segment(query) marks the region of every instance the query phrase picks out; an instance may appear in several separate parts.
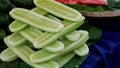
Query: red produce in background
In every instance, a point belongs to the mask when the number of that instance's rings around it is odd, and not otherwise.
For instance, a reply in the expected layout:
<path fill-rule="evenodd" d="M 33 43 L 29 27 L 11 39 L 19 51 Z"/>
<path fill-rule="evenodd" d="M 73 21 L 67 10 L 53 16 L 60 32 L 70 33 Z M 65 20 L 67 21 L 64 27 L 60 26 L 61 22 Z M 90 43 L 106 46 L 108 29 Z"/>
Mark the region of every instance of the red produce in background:
<path fill-rule="evenodd" d="M 56 1 L 66 4 L 78 4 L 91 5 L 107 5 L 107 0 L 56 0 Z"/>

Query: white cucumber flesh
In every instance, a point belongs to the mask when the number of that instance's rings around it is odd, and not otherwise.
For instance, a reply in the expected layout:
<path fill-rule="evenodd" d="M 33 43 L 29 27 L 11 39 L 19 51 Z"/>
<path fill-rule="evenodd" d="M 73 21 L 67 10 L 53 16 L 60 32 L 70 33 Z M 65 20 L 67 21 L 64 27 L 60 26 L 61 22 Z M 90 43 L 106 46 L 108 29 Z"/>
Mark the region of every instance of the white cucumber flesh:
<path fill-rule="evenodd" d="M 76 10 L 65 5 L 60 3 L 53 0 L 33 0 L 35 5 L 40 8 L 45 10 L 46 11 L 54 15 L 67 20 L 73 21 L 77 21 L 81 19 L 82 17 L 82 15 L 77 11 Z"/>
<path fill-rule="evenodd" d="M 89 49 L 87 45 L 88 44 L 84 44 L 82 45 L 78 48 L 73 51 L 79 56 L 84 56 L 88 54 L 89 53 Z"/>
<path fill-rule="evenodd" d="M 11 17 L 15 19 L 20 21 L 25 22 L 25 23 L 35 27 L 41 30 L 49 32 L 59 32 L 64 26 L 62 23 L 58 22 L 44 16 L 31 11 L 26 9 L 20 8 L 15 8 L 9 13 Z"/>
<path fill-rule="evenodd" d="M 68 39 L 70 41 L 75 41 L 79 39 L 80 37 L 80 35 L 78 31 L 75 30 L 65 35 L 66 39 Z"/>
<path fill-rule="evenodd" d="M 64 35 L 74 30 L 80 26 L 84 23 L 84 18 L 85 20 L 84 16 L 79 22 L 73 23 L 70 21 L 68 21 L 66 20 L 61 23 L 64 24 L 65 27 L 59 32 L 57 33 L 46 32 L 42 34 L 45 36 L 39 35 L 41 36 L 39 36 L 34 40 L 33 44 L 35 47 L 36 48 L 41 48 L 46 46 L 52 43 Z M 44 38 L 47 37 L 47 39 Z M 45 34 L 46 35 L 44 35 L 44 34 Z M 43 39 L 44 39 L 44 40 L 43 41 Z"/>
<path fill-rule="evenodd" d="M 63 55 L 72 51 L 79 47 L 83 44 L 88 40 L 88 33 L 89 32 L 85 31 L 81 34 L 81 38 L 78 38 L 80 39 L 74 42 L 72 42 L 67 40 L 65 40 L 69 42 L 69 45 L 68 42 L 66 46 L 66 42 L 63 42 L 65 46 L 64 50 L 60 51 L 62 52 L 57 53 L 53 53 L 46 50 L 40 50 L 30 55 L 30 60 L 33 62 L 38 63 L 48 61 L 52 59 L 53 59 L 58 56 Z M 44 55 L 44 56 L 43 57 L 43 55 Z"/>
<path fill-rule="evenodd" d="M 8 43 L 9 36 L 7 37 L 6 38 L 5 36 L 4 41 L 9 48 L 20 58 L 25 62 L 34 68 L 48 68 L 49 66 L 52 68 L 59 68 L 59 65 L 54 61 L 49 61 L 42 63 L 35 63 L 31 62 L 29 57 L 30 55 L 31 54 L 35 52 L 30 48 L 28 46 L 24 45 L 20 47 L 14 47 Z M 51 66 L 51 65 L 52 65 L 53 66 Z"/>
<path fill-rule="evenodd" d="M 8 49 L 3 50 L 0 55 L 0 59 L 5 62 L 10 62 L 18 58 L 16 54 L 14 54 L 14 53 L 11 49 L 7 48 Z"/>

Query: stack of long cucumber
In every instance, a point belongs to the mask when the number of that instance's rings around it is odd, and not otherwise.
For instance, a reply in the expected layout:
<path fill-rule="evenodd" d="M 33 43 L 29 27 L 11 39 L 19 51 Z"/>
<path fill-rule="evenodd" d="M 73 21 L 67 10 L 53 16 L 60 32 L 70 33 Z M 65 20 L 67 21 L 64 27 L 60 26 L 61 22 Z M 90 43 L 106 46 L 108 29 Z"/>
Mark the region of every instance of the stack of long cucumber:
<path fill-rule="evenodd" d="M 15 8 L 12 10 L 9 13 L 12 18 L 15 19 L 9 26 L 10 31 L 14 33 L 4 38 L 4 41 L 8 47 L 8 48 L 3 51 L 0 55 L 0 59 L 3 61 L 8 62 L 12 61 L 18 58 L 18 57 L 31 66 L 35 68 L 60 68 L 63 66 L 76 54 L 80 56 L 84 56 L 88 54 L 89 50 L 87 45 L 86 42 L 88 40 L 89 36 L 87 31 L 81 30 L 75 30 L 79 27 L 84 23 L 85 18 L 77 11 L 71 8 L 64 5 L 53 0 L 33 0 L 36 7 L 30 10 L 22 8 Z"/>

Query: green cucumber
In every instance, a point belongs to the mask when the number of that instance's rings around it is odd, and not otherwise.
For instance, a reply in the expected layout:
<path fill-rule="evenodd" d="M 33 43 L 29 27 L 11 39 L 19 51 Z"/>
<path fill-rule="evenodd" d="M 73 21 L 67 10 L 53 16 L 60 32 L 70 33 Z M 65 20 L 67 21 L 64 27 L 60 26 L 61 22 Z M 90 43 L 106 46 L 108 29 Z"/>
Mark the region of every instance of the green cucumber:
<path fill-rule="evenodd" d="M 19 8 L 15 8 L 9 13 L 11 17 L 17 20 L 19 20 L 26 23 L 39 29 L 44 31 L 51 32 L 59 32 L 64 26 L 62 23 L 58 22 L 46 17 L 36 13 L 28 10 L 26 9 Z"/>
<path fill-rule="evenodd" d="M 12 32 L 16 32 L 21 30 L 25 28 L 25 26 L 26 28 L 28 24 L 25 23 L 18 20 L 16 20 L 12 22 L 9 26 L 10 31 Z M 31 11 L 35 12 L 42 15 L 47 15 L 45 14 L 49 13 L 41 9 L 36 7 L 37 8 L 33 8 Z"/>
<path fill-rule="evenodd" d="M 83 17 L 79 22 L 73 23 L 72 21 L 67 21 L 67 20 L 62 21 L 62 24 L 64 24 L 65 27 L 61 31 L 57 33 L 49 33 L 49 32 L 45 32 L 45 33 L 43 33 L 42 35 L 39 36 L 34 40 L 33 44 L 35 48 L 41 48 L 44 47 L 50 44 L 58 39 L 64 35 L 74 30 L 80 26 L 84 23 L 84 20 L 85 18 Z M 45 38 L 45 37 L 47 37 Z M 45 35 L 44 34 L 45 34 Z M 43 36 L 44 35 L 44 36 Z"/>
<path fill-rule="evenodd" d="M 81 19 L 82 17 L 82 15 L 77 11 L 76 10 L 65 5 L 60 3 L 53 0 L 33 0 L 35 5 L 40 8 L 45 10 L 46 11 L 54 15 L 67 20 L 73 21 L 77 21 Z"/>
<path fill-rule="evenodd" d="M 71 53 L 68 53 L 64 55 L 59 56 L 54 59 L 52 59 L 60 65 L 60 67 L 62 67 L 68 62 L 75 56 L 75 53 L 73 52 L 69 52 Z"/>
<path fill-rule="evenodd" d="M 29 26 L 19 32 L 24 38 L 31 42 L 33 42 L 35 38 L 43 33 L 43 32 L 36 28 L 31 26 Z"/>
<path fill-rule="evenodd" d="M 45 47 L 46 50 L 52 52 L 61 52 L 64 48 L 64 44 L 60 41 L 55 41 L 55 42 Z"/>
<path fill-rule="evenodd" d="M 13 47 L 13 46 L 9 44 L 8 40 L 9 42 L 8 38 L 9 40 L 9 36 L 7 37 L 6 38 L 5 36 L 4 41 L 9 48 L 20 58 L 25 62 L 31 66 L 35 68 L 49 68 L 47 67 L 55 68 L 59 68 L 59 66 L 56 62 L 52 61 L 48 61 L 43 63 L 38 63 L 38 64 L 31 62 L 29 58 L 30 54 L 34 53 L 34 51 L 30 48 L 28 46 L 24 45 L 20 47 Z"/>
<path fill-rule="evenodd" d="M 65 35 L 66 39 L 68 39 L 70 41 L 75 41 L 79 39 L 80 35 L 78 31 L 75 30 Z"/>
<path fill-rule="evenodd" d="M 15 54 L 14 53 L 11 49 L 8 48 L 6 49 L 5 50 L 1 52 L 0 57 L 1 60 L 5 62 L 10 62 L 16 59 L 17 59 L 17 55 Z"/>
<path fill-rule="evenodd" d="M 80 56 L 84 56 L 88 54 L 89 53 L 89 49 L 87 45 L 88 44 L 84 44 L 78 48 L 74 50 L 75 53 Z"/>
<path fill-rule="evenodd" d="M 15 47 L 20 46 L 26 43 L 27 40 L 22 36 L 18 33 L 16 32 L 17 33 L 13 33 L 11 36 L 10 34 L 10 38 L 8 40 L 9 44 L 13 46 L 17 46 Z"/>
<path fill-rule="evenodd" d="M 73 42 L 66 40 L 61 41 L 63 42 L 65 46 L 64 50 L 60 51 L 62 52 L 57 53 L 53 53 L 46 50 L 45 49 L 41 50 L 38 51 L 30 55 L 30 60 L 35 63 L 38 63 L 48 61 L 52 59 L 53 59 L 58 56 L 63 55 L 72 51 L 79 47 L 83 44 L 88 40 L 88 33 L 89 32 L 85 31 L 81 34 L 81 37 L 79 38 L 80 39 L 74 42 Z M 66 44 L 67 42 L 67 46 Z M 68 44 L 68 42 L 69 42 L 69 43 Z"/>

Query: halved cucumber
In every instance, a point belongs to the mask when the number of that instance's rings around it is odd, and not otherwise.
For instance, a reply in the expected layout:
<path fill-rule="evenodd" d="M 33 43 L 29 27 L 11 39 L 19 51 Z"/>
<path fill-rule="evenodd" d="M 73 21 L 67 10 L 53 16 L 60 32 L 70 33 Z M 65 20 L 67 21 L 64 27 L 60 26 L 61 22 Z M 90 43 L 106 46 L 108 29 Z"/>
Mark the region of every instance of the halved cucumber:
<path fill-rule="evenodd" d="M 83 44 L 88 40 L 88 32 L 84 31 L 81 35 L 81 39 L 80 37 L 79 40 L 78 40 L 74 42 L 73 42 L 66 40 L 63 42 L 65 45 L 65 49 L 58 53 L 54 53 L 44 50 L 40 50 L 30 55 L 30 60 L 33 62 L 38 63 L 48 61 L 52 59 L 53 59 L 58 56 L 63 55 L 72 51 L 79 47 Z M 69 43 L 68 44 L 68 42 L 69 42 Z M 66 44 L 67 44 L 67 45 L 66 46 Z"/>
<path fill-rule="evenodd" d="M 84 56 L 88 54 L 89 53 L 89 49 L 87 45 L 88 44 L 84 44 L 82 45 L 78 48 L 74 50 L 75 53 L 80 56 Z"/>
<path fill-rule="evenodd" d="M 1 60 L 5 62 L 9 62 L 14 60 L 17 59 L 17 55 L 15 54 L 14 53 L 11 49 L 8 48 L 6 49 L 5 50 L 1 52 L 0 57 Z"/>
<path fill-rule="evenodd" d="M 64 35 L 74 30 L 80 26 L 84 23 L 84 18 L 85 20 L 84 16 L 79 22 L 73 23 L 71 22 L 73 21 L 69 21 L 65 20 L 61 23 L 64 24 L 65 27 L 59 32 L 57 33 L 52 33 L 46 32 L 39 36 L 34 40 L 33 44 L 35 48 L 41 48 L 46 46 L 50 44 L 58 39 Z"/>
<path fill-rule="evenodd" d="M 56 21 L 61 22 L 61 20 L 52 15 L 49 14 L 45 15 L 45 16 Z"/>
<path fill-rule="evenodd" d="M 12 32 L 16 32 L 21 30 L 25 28 L 28 24 L 25 23 L 18 20 L 16 20 L 12 22 L 9 26 L 10 31 Z M 45 14 L 49 13 L 37 7 L 35 9 L 34 7 L 31 11 L 35 12 L 42 15 L 47 15 Z"/>
<path fill-rule="evenodd" d="M 21 30 L 25 28 L 27 25 L 26 23 L 16 20 L 12 22 L 9 26 L 10 31 L 12 32 L 16 32 Z"/>
<path fill-rule="evenodd" d="M 64 48 L 64 44 L 60 41 L 56 41 L 51 44 L 45 47 L 46 50 L 50 52 L 61 52 Z"/>
<path fill-rule="evenodd" d="M 27 40 L 22 36 L 18 33 L 17 32 L 12 34 L 11 34 L 8 40 L 9 44 L 16 47 L 19 46 L 20 46 L 26 43 Z"/>
<path fill-rule="evenodd" d="M 53 60 L 59 64 L 60 66 L 61 67 L 62 67 L 68 62 L 75 56 L 75 53 L 73 52 L 69 52 L 71 53 L 68 53 L 64 55 L 59 56 L 53 59 Z"/>
<path fill-rule="evenodd" d="M 80 37 L 80 33 L 77 31 L 75 30 L 65 35 L 66 39 L 68 39 L 70 41 L 75 41 L 79 39 Z"/>
<path fill-rule="evenodd" d="M 19 8 L 15 8 L 10 12 L 10 16 L 15 19 L 18 20 L 19 20 L 28 24 L 35 27 L 40 29 L 44 31 L 51 32 L 59 32 L 64 26 L 62 23 L 55 21 L 46 17 L 36 13 L 28 10 L 26 9 Z"/>
<path fill-rule="evenodd" d="M 54 15 L 67 20 L 73 21 L 77 21 L 81 19 L 82 17 L 82 15 L 77 11 L 76 10 L 64 5 L 65 4 L 62 4 L 53 0 L 33 0 L 35 5 L 40 8 L 41 8 Z"/>
<path fill-rule="evenodd" d="M 34 51 L 30 48 L 28 46 L 24 45 L 20 47 L 14 47 L 11 45 L 10 45 L 8 41 L 9 37 L 9 36 L 5 38 L 4 37 L 4 41 L 11 50 L 20 58 L 25 62 L 31 66 L 35 68 L 49 68 L 47 67 L 55 68 L 59 68 L 59 66 L 56 62 L 52 61 L 48 61 L 43 63 L 36 64 L 36 63 L 31 62 L 29 58 L 30 54 L 34 53 Z"/>
<path fill-rule="evenodd" d="M 24 38 L 31 42 L 33 42 L 35 38 L 43 33 L 43 32 L 36 28 L 31 26 L 29 26 L 19 32 Z"/>

